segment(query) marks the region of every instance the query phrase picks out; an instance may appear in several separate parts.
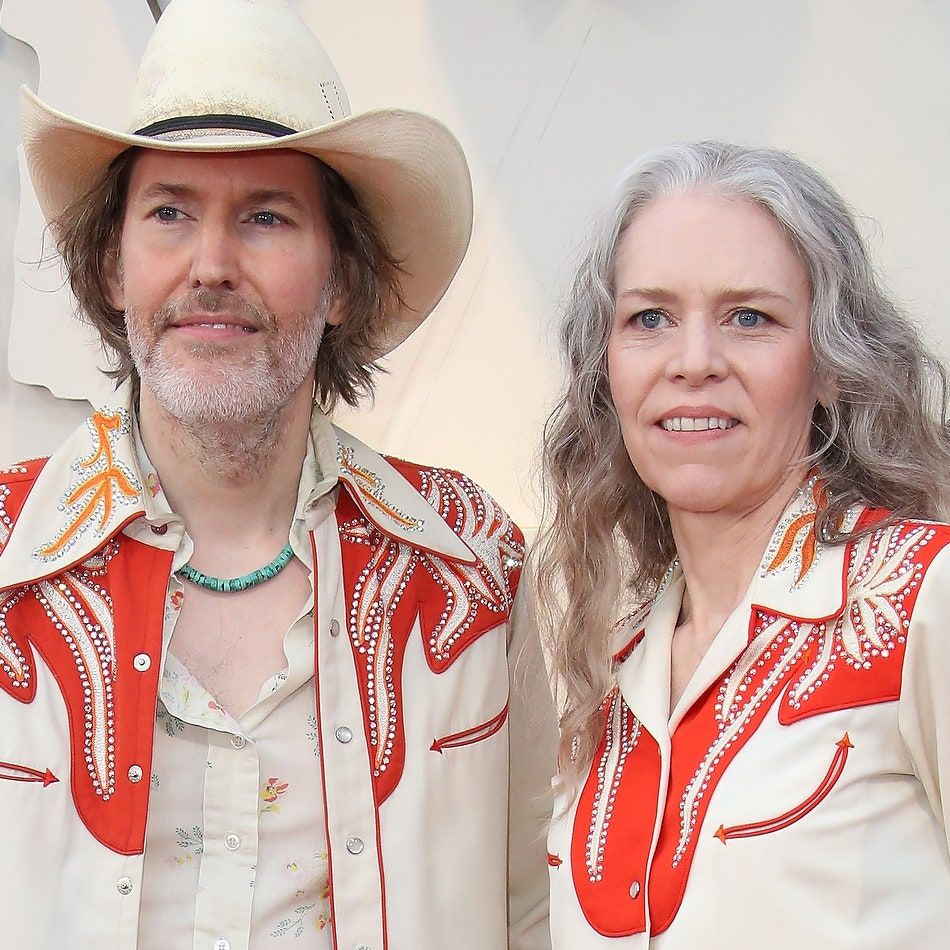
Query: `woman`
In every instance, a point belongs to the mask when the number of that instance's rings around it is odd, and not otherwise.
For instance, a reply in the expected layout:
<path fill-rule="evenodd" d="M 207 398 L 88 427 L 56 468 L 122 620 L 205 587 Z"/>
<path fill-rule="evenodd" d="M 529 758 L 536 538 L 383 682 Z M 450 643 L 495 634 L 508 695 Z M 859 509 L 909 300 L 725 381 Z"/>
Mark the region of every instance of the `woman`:
<path fill-rule="evenodd" d="M 569 383 L 547 429 L 546 460 L 555 511 L 540 549 L 539 585 L 562 704 L 561 805 L 549 837 L 554 947 L 563 950 L 595 948 L 933 948 L 950 946 L 950 686 L 950 528 L 939 524 L 950 471 L 944 373 L 878 286 L 848 207 L 817 173 L 785 153 L 706 143 L 658 151 L 638 164 L 623 181 L 582 265 L 562 333 Z M 615 625 L 631 598 L 646 605 Z"/>

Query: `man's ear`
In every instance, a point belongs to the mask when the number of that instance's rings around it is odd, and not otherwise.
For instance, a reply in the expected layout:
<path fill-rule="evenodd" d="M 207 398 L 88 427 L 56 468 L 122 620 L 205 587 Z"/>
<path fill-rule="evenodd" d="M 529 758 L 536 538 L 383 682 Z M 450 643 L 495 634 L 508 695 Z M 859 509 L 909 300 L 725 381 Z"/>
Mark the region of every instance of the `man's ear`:
<path fill-rule="evenodd" d="M 326 317 L 326 324 L 330 326 L 339 326 L 345 317 L 345 308 L 343 298 L 340 294 L 334 297 Z"/>
<path fill-rule="evenodd" d="M 124 285 L 121 262 L 119 256 L 118 247 L 114 245 L 108 249 L 104 258 L 102 270 L 109 302 L 116 311 L 125 312 L 125 300 Z"/>

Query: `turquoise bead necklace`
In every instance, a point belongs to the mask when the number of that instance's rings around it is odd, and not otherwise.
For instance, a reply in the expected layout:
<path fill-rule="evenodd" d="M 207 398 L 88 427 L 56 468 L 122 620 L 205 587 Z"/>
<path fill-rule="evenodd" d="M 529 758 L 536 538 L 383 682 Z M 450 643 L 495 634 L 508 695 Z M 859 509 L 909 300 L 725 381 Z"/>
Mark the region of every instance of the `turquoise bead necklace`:
<path fill-rule="evenodd" d="M 261 568 L 244 575 L 228 579 L 219 578 L 205 574 L 195 569 L 188 564 L 183 565 L 176 573 L 192 583 L 209 590 L 228 593 L 245 590 L 256 586 L 278 575 L 290 561 L 293 556 L 292 546 L 288 543 L 273 560 Z"/>

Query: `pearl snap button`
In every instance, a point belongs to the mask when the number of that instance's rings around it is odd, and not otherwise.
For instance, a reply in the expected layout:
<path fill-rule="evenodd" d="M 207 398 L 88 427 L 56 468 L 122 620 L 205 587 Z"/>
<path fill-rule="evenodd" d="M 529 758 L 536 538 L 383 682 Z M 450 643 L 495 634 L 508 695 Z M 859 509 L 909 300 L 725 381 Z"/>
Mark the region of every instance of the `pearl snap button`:
<path fill-rule="evenodd" d="M 133 884 L 130 878 L 124 877 L 117 880 L 116 887 L 119 893 L 125 896 L 130 895 L 133 889 Z"/>
<path fill-rule="evenodd" d="M 335 730 L 335 735 L 338 741 L 344 744 L 348 743 L 352 740 L 353 736 L 352 730 L 344 725 Z"/>
<path fill-rule="evenodd" d="M 635 899 L 639 896 L 641 888 L 640 882 L 635 880 L 631 885 L 629 891 L 631 899 Z"/>
<path fill-rule="evenodd" d="M 128 779 L 134 783 L 138 783 L 143 778 L 143 771 L 141 767 L 137 765 L 132 765 L 128 771 Z"/>
<path fill-rule="evenodd" d="M 346 847 L 349 853 L 356 855 L 362 852 L 364 848 L 364 841 L 359 837 L 354 836 L 346 840 Z"/>
<path fill-rule="evenodd" d="M 240 836 L 233 832 L 227 834 L 225 838 L 225 846 L 230 851 L 237 851 L 241 844 L 241 840 Z"/>
<path fill-rule="evenodd" d="M 238 750 L 243 749 L 246 745 L 246 738 L 242 736 L 238 735 L 233 735 L 230 740 L 233 748 Z"/>
<path fill-rule="evenodd" d="M 332 619 L 329 626 L 329 631 L 331 636 L 335 637 L 339 636 L 340 630 L 340 624 L 336 619 Z"/>
<path fill-rule="evenodd" d="M 140 653 L 135 656 L 133 660 L 133 665 L 136 670 L 140 672 L 145 672 L 151 667 L 151 659 L 146 653 Z"/>

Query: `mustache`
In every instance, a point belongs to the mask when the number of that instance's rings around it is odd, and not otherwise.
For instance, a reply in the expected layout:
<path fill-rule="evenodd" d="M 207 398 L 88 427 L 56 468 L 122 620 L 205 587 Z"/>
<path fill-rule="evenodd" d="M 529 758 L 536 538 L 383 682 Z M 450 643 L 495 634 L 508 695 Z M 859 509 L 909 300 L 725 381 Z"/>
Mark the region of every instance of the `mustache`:
<path fill-rule="evenodd" d="M 177 300 L 170 301 L 156 312 L 154 320 L 158 329 L 163 330 L 185 317 L 197 312 L 213 314 L 222 313 L 242 319 L 249 325 L 262 330 L 273 330 L 277 322 L 271 312 L 254 304 L 235 291 L 206 288 L 196 288 Z"/>

